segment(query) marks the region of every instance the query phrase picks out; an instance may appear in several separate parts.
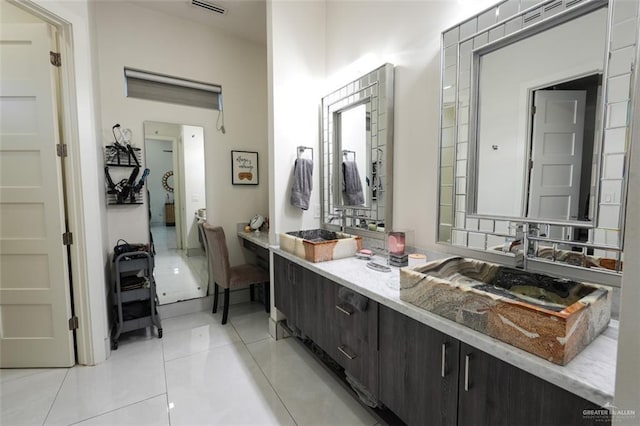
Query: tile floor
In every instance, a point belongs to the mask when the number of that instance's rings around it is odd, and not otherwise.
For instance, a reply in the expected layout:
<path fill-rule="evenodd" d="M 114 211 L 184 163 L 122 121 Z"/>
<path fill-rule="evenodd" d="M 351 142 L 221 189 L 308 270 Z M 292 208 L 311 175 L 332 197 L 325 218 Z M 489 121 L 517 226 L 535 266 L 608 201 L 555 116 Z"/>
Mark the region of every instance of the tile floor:
<path fill-rule="evenodd" d="M 224 425 L 377 425 L 379 420 L 363 407 L 341 383 L 307 352 L 301 344 L 291 338 L 275 341 L 268 335 L 268 317 L 260 303 L 231 305 L 229 323 L 222 327 L 219 313 L 200 312 L 163 319 L 164 338 L 159 339 L 145 330 L 124 334 L 119 341 L 119 347 L 106 362 L 93 367 L 79 366 L 67 369 L 0 370 L 0 422 L 1 426 L 28 425 Z"/>
<path fill-rule="evenodd" d="M 207 282 L 208 276 L 206 259 L 204 255 L 187 256 L 186 251 L 177 249 L 175 227 L 169 227 L 162 225 L 153 225 L 151 229 L 156 250 L 154 274 L 157 292 L 160 305 L 186 300 L 203 297 L 207 295 Z"/>

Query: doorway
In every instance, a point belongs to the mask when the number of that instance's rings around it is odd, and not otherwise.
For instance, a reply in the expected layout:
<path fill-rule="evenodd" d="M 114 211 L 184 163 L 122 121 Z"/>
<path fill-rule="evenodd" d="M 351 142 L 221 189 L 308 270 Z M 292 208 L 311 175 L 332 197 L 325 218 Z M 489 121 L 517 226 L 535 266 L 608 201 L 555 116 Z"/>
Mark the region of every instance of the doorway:
<path fill-rule="evenodd" d="M 532 102 L 532 126 L 531 131 L 528 217 L 541 219 L 591 221 L 593 217 L 595 190 L 592 177 L 596 171 L 598 144 L 596 140 L 600 123 L 597 105 L 601 94 L 602 74 L 594 74 L 533 91 Z M 566 232 L 573 232 L 568 228 L 558 227 L 551 237 L 569 237 Z M 583 241 L 588 235 L 584 230 L 577 229 L 572 238 Z"/>
<path fill-rule="evenodd" d="M 67 209 L 64 154 L 61 124 L 64 120 L 58 101 L 61 95 L 60 72 L 55 60 L 59 38 L 56 27 L 10 4 L 3 3 L 0 39 L 0 62 L 2 66 L 0 92 L 0 307 L 2 314 L 0 325 L 0 367 L 21 368 L 46 367 L 69 367 L 75 364 L 75 342 L 72 319 L 70 225 Z"/>
<path fill-rule="evenodd" d="M 144 125 L 145 145 L 145 162 L 150 171 L 147 183 L 149 214 L 149 239 L 153 244 L 155 251 L 155 264 L 154 275 L 160 305 L 207 296 L 208 268 L 204 248 L 200 240 L 198 230 L 198 219 L 204 215 L 206 204 L 206 192 L 204 154 L 204 129 L 199 126 L 170 123 L 146 121 Z"/>

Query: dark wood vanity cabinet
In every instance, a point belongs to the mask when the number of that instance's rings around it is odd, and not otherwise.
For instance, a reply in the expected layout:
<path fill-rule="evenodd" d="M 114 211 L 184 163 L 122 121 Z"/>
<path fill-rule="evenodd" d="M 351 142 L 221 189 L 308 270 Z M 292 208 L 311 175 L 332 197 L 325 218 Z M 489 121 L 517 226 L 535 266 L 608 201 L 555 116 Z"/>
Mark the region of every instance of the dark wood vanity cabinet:
<path fill-rule="evenodd" d="M 378 387 L 378 362 L 377 343 L 378 329 L 378 303 L 365 298 L 367 307 L 361 311 L 339 299 L 340 285 L 278 255 L 274 255 L 275 305 L 287 318 L 287 325 L 312 340 L 353 377 L 368 389 L 373 395 L 377 395 Z"/>
<path fill-rule="evenodd" d="M 380 382 L 379 399 L 408 425 L 456 425 L 457 419 L 458 369 L 459 340 L 442 333 L 385 306 L 379 306 L 379 330 Z"/>
<path fill-rule="evenodd" d="M 611 424 L 610 418 L 585 415 L 585 410 L 601 410 L 598 406 L 576 395 L 464 343 L 460 343 L 458 407 L 458 426 L 491 425 L 520 425 L 524 426 L 553 425 L 563 426 L 580 425 L 604 425 Z"/>
<path fill-rule="evenodd" d="M 302 282 L 302 275 L 305 269 L 295 263 L 276 255 L 274 258 L 274 288 L 275 292 L 274 297 L 275 306 L 287 317 L 287 324 L 291 327 L 301 328 L 301 322 L 298 314 L 304 312 L 299 305 L 299 300 L 301 300 L 302 290 L 300 283 Z"/>
<path fill-rule="evenodd" d="M 598 406 L 535 376 L 387 307 L 368 299 L 367 308 L 361 311 L 341 301 L 338 295 L 342 286 L 278 255 L 274 255 L 275 305 L 287 318 L 288 325 L 313 341 L 402 420 L 409 425 L 447 425 L 534 426 L 607 425 L 612 423 L 610 419 L 587 415 L 589 410 L 600 410 Z"/>
<path fill-rule="evenodd" d="M 351 291 L 325 278 L 322 285 L 324 294 L 324 302 L 327 324 L 332 328 L 330 340 L 323 349 L 331 355 L 333 359 L 341 365 L 349 375 L 363 385 L 372 395 L 377 396 L 378 392 L 378 304 L 364 296 L 356 295 L 362 299 L 359 308 L 340 299 L 339 294 L 341 289 Z"/>
<path fill-rule="evenodd" d="M 599 410 L 598 406 L 552 384 L 443 333 L 437 331 L 390 308 L 380 305 L 379 312 L 380 400 L 408 425 L 443 425 L 474 426 L 481 425 L 556 426 L 610 424 L 610 420 L 582 414 L 587 410 Z"/>

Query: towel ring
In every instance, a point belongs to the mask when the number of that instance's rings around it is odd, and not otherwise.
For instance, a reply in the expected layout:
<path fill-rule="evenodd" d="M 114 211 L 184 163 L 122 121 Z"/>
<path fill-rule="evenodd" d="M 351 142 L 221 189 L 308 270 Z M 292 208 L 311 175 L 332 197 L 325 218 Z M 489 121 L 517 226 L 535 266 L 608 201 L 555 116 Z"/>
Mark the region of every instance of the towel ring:
<path fill-rule="evenodd" d="M 342 152 L 345 159 L 348 159 L 348 156 L 349 154 L 353 154 L 353 160 L 355 163 L 356 159 L 356 151 L 348 150 L 343 150 Z"/>
<path fill-rule="evenodd" d="M 298 146 L 297 149 L 297 158 L 299 159 L 306 150 L 310 150 L 311 152 L 311 158 L 312 162 L 314 158 L 313 155 L 313 147 L 302 146 Z"/>

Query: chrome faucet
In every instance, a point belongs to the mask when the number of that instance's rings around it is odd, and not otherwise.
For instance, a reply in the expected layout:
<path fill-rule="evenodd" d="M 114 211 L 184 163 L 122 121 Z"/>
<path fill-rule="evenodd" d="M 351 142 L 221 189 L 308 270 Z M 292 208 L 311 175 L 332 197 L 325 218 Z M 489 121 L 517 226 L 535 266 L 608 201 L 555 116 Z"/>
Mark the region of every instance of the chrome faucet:
<path fill-rule="evenodd" d="M 338 213 L 337 215 L 333 215 L 329 217 L 328 223 L 332 223 L 332 222 L 337 219 L 341 221 L 340 222 L 341 232 L 345 232 L 346 228 L 346 216 L 345 209 L 337 209 L 337 208 L 333 210 Z"/>

